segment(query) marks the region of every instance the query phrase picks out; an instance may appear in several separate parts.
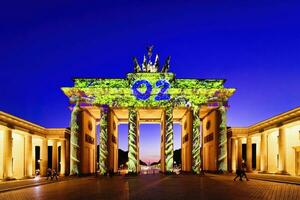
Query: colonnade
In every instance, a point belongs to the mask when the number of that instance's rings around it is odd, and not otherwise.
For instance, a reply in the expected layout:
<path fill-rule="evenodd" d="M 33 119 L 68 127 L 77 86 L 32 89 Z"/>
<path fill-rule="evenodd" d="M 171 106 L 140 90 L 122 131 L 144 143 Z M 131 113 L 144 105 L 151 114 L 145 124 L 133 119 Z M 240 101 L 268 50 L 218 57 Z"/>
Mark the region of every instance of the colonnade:
<path fill-rule="evenodd" d="M 40 173 L 43 177 L 46 173 L 48 167 L 48 146 L 52 146 L 52 164 L 52 168 L 58 170 L 60 164 L 60 174 L 65 174 L 66 170 L 66 139 L 47 139 L 47 137 L 36 136 L 24 130 L 20 130 L 4 126 L 0 126 L 0 179 L 8 180 L 17 178 L 32 177 L 36 175 L 36 168 L 37 162 L 39 167 Z M 36 152 L 36 145 L 40 147 L 39 159 L 35 158 Z M 60 146 L 60 161 L 58 158 L 59 148 Z"/>
<path fill-rule="evenodd" d="M 293 164 L 295 160 L 300 159 L 294 154 L 297 149 L 297 144 L 300 137 L 300 132 L 294 131 L 288 131 L 288 126 L 282 126 L 263 131 L 259 133 L 252 134 L 247 133 L 247 136 L 238 134 L 233 136 L 231 139 L 231 165 L 233 172 L 240 167 L 243 161 L 246 162 L 247 169 L 250 173 L 253 170 L 260 172 L 266 173 L 289 174 L 297 174 L 297 168 L 296 164 Z M 246 143 L 246 152 L 242 151 L 242 145 Z M 254 159 L 257 167 L 252 168 L 253 164 L 252 162 Z M 253 151 L 253 147 L 252 144 L 256 144 L 256 149 Z M 287 157 L 287 152 L 291 153 L 289 159 Z M 242 157 L 243 153 L 246 155 L 246 159 Z M 288 167 L 287 162 L 289 161 L 290 165 Z M 251 153 L 256 152 L 255 156 Z M 289 137 L 289 142 L 287 138 L 287 137 Z M 256 159 L 252 157 L 256 156 Z"/>

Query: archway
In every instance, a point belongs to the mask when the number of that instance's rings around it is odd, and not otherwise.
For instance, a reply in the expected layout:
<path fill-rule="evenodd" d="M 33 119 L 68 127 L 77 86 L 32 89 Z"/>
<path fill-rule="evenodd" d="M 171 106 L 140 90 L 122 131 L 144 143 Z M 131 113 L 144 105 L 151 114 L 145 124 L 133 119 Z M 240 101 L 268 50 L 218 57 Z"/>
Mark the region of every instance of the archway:
<path fill-rule="evenodd" d="M 159 123 L 140 123 L 139 130 L 139 154 L 140 170 L 141 174 L 156 174 L 160 172 L 161 170 L 160 166 L 161 164 L 161 124 Z"/>

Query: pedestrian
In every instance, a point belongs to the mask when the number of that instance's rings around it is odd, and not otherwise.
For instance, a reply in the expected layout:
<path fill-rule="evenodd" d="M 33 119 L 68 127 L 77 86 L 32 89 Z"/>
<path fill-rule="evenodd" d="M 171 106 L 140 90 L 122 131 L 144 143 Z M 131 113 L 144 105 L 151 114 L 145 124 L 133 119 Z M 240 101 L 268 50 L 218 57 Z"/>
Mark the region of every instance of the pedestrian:
<path fill-rule="evenodd" d="M 235 182 L 238 177 L 239 177 L 239 180 L 242 181 L 241 173 L 241 169 L 239 168 L 237 169 L 236 170 L 236 177 L 234 179 Z"/>
<path fill-rule="evenodd" d="M 48 168 L 46 174 L 47 179 L 46 180 L 50 179 L 49 178 L 49 176 L 52 180 L 52 173 L 50 168 Z"/>
<path fill-rule="evenodd" d="M 241 178 L 240 176 L 241 180 L 244 176 L 248 182 L 249 180 L 246 174 L 247 166 L 244 160 L 242 163 L 241 170 L 242 168 L 241 174 Z"/>
<path fill-rule="evenodd" d="M 57 181 L 58 179 L 57 173 L 55 169 L 53 169 L 52 174 L 51 180 L 53 180 L 55 178 Z"/>

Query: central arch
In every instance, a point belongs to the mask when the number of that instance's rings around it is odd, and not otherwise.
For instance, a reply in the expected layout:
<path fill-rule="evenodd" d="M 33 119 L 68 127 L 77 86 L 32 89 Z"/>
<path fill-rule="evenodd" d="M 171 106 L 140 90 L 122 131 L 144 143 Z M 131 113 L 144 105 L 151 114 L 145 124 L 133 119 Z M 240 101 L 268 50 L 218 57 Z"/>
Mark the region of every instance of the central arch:
<path fill-rule="evenodd" d="M 140 172 L 141 169 L 138 161 L 140 160 L 140 134 L 139 125 L 146 123 L 153 123 L 160 124 L 161 129 L 160 132 L 160 168 L 161 172 L 166 172 L 166 144 L 167 140 L 166 135 L 166 117 L 165 110 L 161 108 L 156 109 L 137 109 L 136 114 L 137 115 L 136 122 L 136 133 L 137 131 L 136 140 L 136 156 L 135 160 L 137 161 L 136 172 Z M 191 126 L 188 127 L 187 124 L 190 124 L 189 120 L 191 120 L 191 112 L 186 108 L 179 109 L 174 109 L 172 113 L 172 123 L 178 123 L 183 127 L 180 138 L 181 148 L 182 171 L 191 171 L 192 141 L 191 131 Z M 113 121 L 109 124 L 112 124 L 109 136 L 108 144 L 109 148 L 109 169 L 113 170 L 116 174 L 118 171 L 118 161 L 119 135 L 117 127 L 120 124 L 124 123 L 129 124 L 128 133 L 130 136 L 129 109 L 111 109 L 110 114 L 110 119 Z M 171 138 L 171 149 L 173 155 L 174 148 L 173 142 L 173 138 Z M 130 137 L 128 140 L 128 150 L 130 154 Z M 130 163 L 130 155 L 129 158 Z"/>

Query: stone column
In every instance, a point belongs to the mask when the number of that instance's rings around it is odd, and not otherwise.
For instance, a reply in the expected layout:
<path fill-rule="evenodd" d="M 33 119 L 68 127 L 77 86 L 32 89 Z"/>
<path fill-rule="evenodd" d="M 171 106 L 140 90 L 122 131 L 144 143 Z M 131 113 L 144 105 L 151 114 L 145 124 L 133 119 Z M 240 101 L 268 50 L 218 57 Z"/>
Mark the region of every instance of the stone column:
<path fill-rule="evenodd" d="M 267 134 L 265 133 L 261 133 L 261 149 L 260 147 L 261 153 L 261 159 L 260 163 L 261 165 L 260 170 L 263 172 L 267 172 L 268 167 L 267 164 L 268 160 L 267 162 Z"/>
<path fill-rule="evenodd" d="M 200 121 L 199 112 L 199 108 L 198 106 L 192 110 L 193 117 L 192 132 L 193 139 L 192 142 L 192 160 L 193 158 L 192 165 L 192 169 L 194 173 L 199 174 L 200 174 L 201 159 L 200 154 Z"/>
<path fill-rule="evenodd" d="M 37 160 L 36 162 L 35 151 L 35 147 L 36 146 L 32 145 L 32 171 L 31 173 L 34 177 L 35 175 L 36 169 L 36 165 L 35 167 Z"/>
<path fill-rule="evenodd" d="M 285 129 L 284 127 L 280 127 L 279 130 L 278 144 L 279 156 L 279 169 L 278 167 L 279 173 L 287 174 L 286 163 L 286 134 Z"/>
<path fill-rule="evenodd" d="M 237 167 L 237 162 L 238 164 L 237 157 L 237 140 L 236 138 L 232 138 L 232 145 L 231 143 L 232 148 L 231 153 L 232 151 L 232 162 L 231 166 L 232 165 L 231 167 L 233 171 L 236 171 Z"/>
<path fill-rule="evenodd" d="M 12 130 L 8 128 L 3 130 L 3 147 L 4 145 L 3 152 L 3 172 L 3 178 L 6 179 L 11 179 L 13 176 L 12 159 Z"/>
<path fill-rule="evenodd" d="M 60 170 L 60 174 L 65 175 L 66 163 L 66 142 L 67 141 L 63 140 L 61 142 L 61 160 L 60 164 L 61 168 Z"/>
<path fill-rule="evenodd" d="M 228 171 L 227 150 L 227 133 L 226 114 L 226 109 L 223 105 L 218 108 L 218 112 L 220 115 L 221 121 L 219 127 L 219 131 L 217 141 L 218 150 L 217 157 L 217 168 L 218 172 L 224 172 Z"/>
<path fill-rule="evenodd" d="M 132 108 L 129 109 L 129 113 L 128 120 L 129 118 L 128 125 L 128 172 L 131 173 L 137 173 L 138 169 L 138 154 L 137 135 L 137 110 Z"/>
<path fill-rule="evenodd" d="M 33 152 L 32 147 L 33 149 L 32 142 L 32 136 L 30 135 L 25 135 L 25 176 L 28 177 L 32 177 L 32 170 L 33 166 L 32 157 Z"/>
<path fill-rule="evenodd" d="M 81 133 L 82 129 L 81 114 L 82 112 L 79 105 L 79 101 L 77 101 L 75 106 L 73 109 L 71 116 L 71 125 L 70 144 L 70 175 L 77 175 L 81 173 L 80 170 L 80 162 L 81 150 L 80 152 L 81 146 Z"/>
<path fill-rule="evenodd" d="M 108 106 L 104 106 L 101 108 L 100 125 L 100 139 L 99 162 L 100 174 L 104 175 L 107 173 L 108 167 L 108 114 L 109 110 Z"/>
<path fill-rule="evenodd" d="M 260 166 L 261 168 L 260 161 L 260 151 L 261 153 L 260 148 L 260 139 L 256 144 L 256 171 L 260 171 Z"/>
<path fill-rule="evenodd" d="M 66 146 L 66 150 L 65 157 L 66 155 L 65 159 L 66 157 L 65 161 L 66 159 L 65 168 L 65 175 L 70 175 L 70 134 L 66 133 L 66 138 L 65 142 Z"/>
<path fill-rule="evenodd" d="M 46 176 L 46 174 L 48 166 L 48 139 L 44 138 L 43 140 L 42 138 L 41 156 L 40 161 L 40 172 L 42 176 Z"/>
<path fill-rule="evenodd" d="M 58 149 L 57 140 L 53 140 L 52 151 L 52 168 L 56 170 L 58 173 Z"/>
<path fill-rule="evenodd" d="M 242 138 L 238 138 L 238 145 L 237 154 L 238 158 L 237 161 L 238 159 L 237 167 L 238 169 L 241 168 L 242 162 Z"/>
<path fill-rule="evenodd" d="M 169 173 L 173 171 L 173 154 L 174 148 L 173 139 L 174 135 L 173 130 L 173 107 L 167 107 L 166 110 L 165 114 L 166 124 L 165 146 L 165 160 L 166 172 Z"/>
<path fill-rule="evenodd" d="M 252 139 L 249 135 L 249 137 L 247 137 L 247 142 L 246 146 L 247 148 L 246 153 L 247 157 L 246 160 L 247 158 L 246 162 L 247 166 L 247 171 L 250 172 L 252 171 Z"/>

